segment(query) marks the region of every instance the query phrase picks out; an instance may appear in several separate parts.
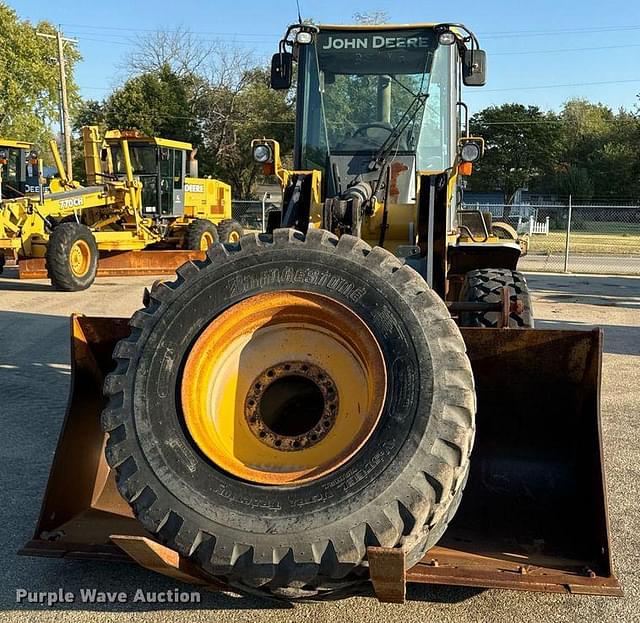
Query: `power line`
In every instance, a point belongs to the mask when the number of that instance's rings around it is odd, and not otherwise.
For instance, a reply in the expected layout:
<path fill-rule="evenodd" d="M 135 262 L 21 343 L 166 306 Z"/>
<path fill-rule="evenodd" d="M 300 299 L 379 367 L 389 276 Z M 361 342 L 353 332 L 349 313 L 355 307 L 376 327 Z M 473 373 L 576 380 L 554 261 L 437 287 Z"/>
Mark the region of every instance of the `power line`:
<path fill-rule="evenodd" d="M 613 49 L 623 49 L 640 47 L 640 44 L 629 44 L 625 45 L 605 46 L 592 47 L 570 48 L 547 49 L 537 50 L 518 51 L 496 52 L 489 52 L 490 57 L 496 56 L 511 55 L 543 54 L 550 53 L 559 53 L 581 51 L 595 51 Z"/>
<path fill-rule="evenodd" d="M 640 25 L 629 25 L 627 26 L 617 26 L 593 27 L 566 29 L 531 31 L 511 31 L 481 32 L 477 33 L 479 37 L 486 38 L 529 37 L 563 35 L 570 34 L 588 34 L 600 32 L 608 32 L 635 31 L 640 30 Z"/>
<path fill-rule="evenodd" d="M 625 25 L 619 26 L 611 25 L 609 26 L 599 26 L 543 30 L 497 31 L 478 32 L 478 35 L 487 38 L 516 37 L 543 36 L 549 36 L 569 34 L 588 34 L 600 32 L 640 31 L 640 25 Z M 143 32 L 156 32 L 164 30 L 161 26 L 157 28 L 141 28 L 106 26 L 97 26 L 90 24 L 62 24 L 66 27 L 88 29 L 102 33 L 106 30 L 138 33 Z M 216 36 L 246 36 L 266 38 L 281 37 L 278 33 L 251 32 L 205 31 L 188 31 L 192 34 L 197 34 Z"/>
<path fill-rule="evenodd" d="M 636 79 L 620 80 L 574 83 L 541 85 L 529 86 L 523 86 L 493 89 L 482 89 L 479 93 L 511 91 L 529 90 L 533 90 L 551 88 L 558 88 L 602 85 L 632 83 L 640 83 L 640 78 Z"/>
<path fill-rule="evenodd" d="M 63 24 L 72 29 L 78 28 L 96 30 L 100 32 L 107 30 L 132 32 L 136 33 L 141 32 L 147 32 L 154 33 L 163 31 L 162 27 L 149 29 L 108 26 L 98 26 L 87 24 Z M 281 34 L 267 33 L 228 32 L 218 31 L 194 31 L 188 30 L 190 34 L 199 35 L 197 34 L 216 36 L 240 36 L 263 37 L 270 38 L 281 37 Z"/>

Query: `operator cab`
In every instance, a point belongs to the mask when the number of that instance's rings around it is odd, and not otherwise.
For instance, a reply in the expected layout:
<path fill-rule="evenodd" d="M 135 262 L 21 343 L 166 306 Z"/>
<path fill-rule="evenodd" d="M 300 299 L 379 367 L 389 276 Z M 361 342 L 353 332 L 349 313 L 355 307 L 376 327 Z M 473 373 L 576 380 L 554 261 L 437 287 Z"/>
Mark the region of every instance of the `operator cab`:
<path fill-rule="evenodd" d="M 453 131 L 451 126 L 453 91 L 450 82 L 450 46 L 438 48 L 437 36 L 432 28 L 369 30 L 349 30 L 328 27 L 321 28 L 313 42 L 300 48 L 298 94 L 305 103 L 300 136 L 295 152 L 296 167 L 302 169 L 327 169 L 328 182 L 327 195 L 336 194 L 355 180 L 375 180 L 378 174 L 378 163 L 385 159 L 389 161 L 395 177 L 394 191 L 396 204 L 415 200 L 415 171 L 422 169 L 444 169 L 451 161 Z"/>
<path fill-rule="evenodd" d="M 465 67 L 466 49 L 464 36 L 456 36 L 448 25 L 427 24 L 415 26 L 302 26 L 296 37 L 293 55 L 274 55 L 275 75 L 282 58 L 298 60 L 298 133 L 294 150 L 295 168 L 299 170 L 322 170 L 326 197 L 336 196 L 353 183 L 368 181 L 378 185 L 381 170 L 387 167 L 391 170 L 391 198 L 395 204 L 414 202 L 416 173 L 452 170 L 458 154 L 460 81 L 457 67 Z M 476 47 L 471 49 L 476 55 L 476 67 L 485 54 Z"/>
<path fill-rule="evenodd" d="M 145 216 L 159 218 L 180 216 L 184 214 L 184 194 L 187 160 L 192 148 L 189 143 L 143 136 L 138 131 L 109 131 L 105 137 L 108 147 L 103 156 L 103 160 L 110 160 L 111 173 L 119 180 L 126 180 L 126 165 L 121 139 L 127 139 L 133 177 L 142 183 L 142 208 Z"/>
<path fill-rule="evenodd" d="M 6 199 L 18 198 L 26 195 L 39 194 L 40 190 L 40 180 L 38 158 L 38 153 L 33 149 L 31 144 L 25 142 L 0 139 L 1 198 Z"/>

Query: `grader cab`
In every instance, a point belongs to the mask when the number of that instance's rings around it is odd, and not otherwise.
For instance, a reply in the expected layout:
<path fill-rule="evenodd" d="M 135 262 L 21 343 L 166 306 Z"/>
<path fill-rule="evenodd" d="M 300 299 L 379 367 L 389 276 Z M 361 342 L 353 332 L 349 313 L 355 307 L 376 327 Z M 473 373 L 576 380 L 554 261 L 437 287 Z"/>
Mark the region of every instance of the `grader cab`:
<path fill-rule="evenodd" d="M 52 148 L 60 175 L 52 183 L 50 193 L 36 197 L 23 197 L 5 201 L 0 208 L 0 253 L 17 256 L 21 277 L 40 277 L 48 275 L 56 287 L 65 290 L 77 290 L 89 287 L 97 275 L 172 273 L 185 260 L 198 255 L 219 239 L 225 242 L 237 240 L 243 231 L 239 223 L 231 218 L 231 190 L 229 185 L 215 179 L 198 177 L 197 162 L 192 144 L 142 135 L 139 131 L 110 131 L 100 138 L 96 127 L 85 127 L 82 134 L 88 187 L 68 179 L 54 142 Z"/>
<path fill-rule="evenodd" d="M 0 138 L 0 200 L 21 197 L 26 195 L 39 194 L 40 188 L 39 160 L 37 151 L 33 149 L 33 145 L 22 141 L 17 141 Z"/>
<path fill-rule="evenodd" d="M 297 127 L 293 170 L 285 169 L 275 140 L 254 140 L 253 158 L 282 181 L 283 208 L 272 216 L 268 233 L 243 236 L 236 244 L 212 244 L 203 260 L 183 264 L 174 281 L 156 282 L 132 319 L 72 318 L 73 385 L 68 410 L 36 532 L 23 554 L 126 559 L 185 580 L 292 600 L 348 594 L 370 579 L 381 600 L 402 601 L 406 581 L 494 588 L 611 595 L 621 594 L 611 564 L 600 430 L 601 332 L 534 329 L 532 308 L 524 277 L 516 271 L 520 245 L 494 234 L 484 216 L 460 210 L 456 185 L 482 152 L 482 140 L 468 135 L 458 117 L 461 84 L 484 83 L 484 54 L 468 29 L 451 24 L 355 27 L 297 24 L 289 28 L 273 61 L 273 86 L 288 89 L 297 60 Z M 484 236 L 476 235 L 472 218 L 482 219 Z"/>

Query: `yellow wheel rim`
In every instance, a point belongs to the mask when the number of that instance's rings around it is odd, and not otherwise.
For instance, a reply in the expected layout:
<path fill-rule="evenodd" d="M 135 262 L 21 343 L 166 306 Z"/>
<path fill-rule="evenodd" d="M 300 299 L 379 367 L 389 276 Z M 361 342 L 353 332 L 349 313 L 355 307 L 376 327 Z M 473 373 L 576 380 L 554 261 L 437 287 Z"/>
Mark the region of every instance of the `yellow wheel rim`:
<path fill-rule="evenodd" d="M 206 231 L 202 235 L 200 243 L 200 250 L 207 251 L 214 241 L 214 238 L 211 232 Z"/>
<path fill-rule="evenodd" d="M 69 259 L 71 270 L 76 277 L 83 277 L 88 273 L 91 262 L 91 249 L 87 242 L 83 240 L 77 240 L 71 248 Z"/>
<path fill-rule="evenodd" d="M 358 316 L 342 304 L 322 295 L 293 291 L 260 294 L 239 303 L 222 314 L 205 329 L 188 354 L 181 385 L 182 409 L 188 431 L 202 452 L 217 465 L 234 476 L 260 484 L 297 484 L 315 479 L 334 471 L 356 453 L 372 434 L 380 417 L 386 393 L 386 371 L 382 352 L 373 334 Z"/>
<path fill-rule="evenodd" d="M 228 242 L 230 243 L 234 243 L 234 244 L 238 242 L 240 238 L 240 234 L 236 231 L 231 231 L 229 234 L 228 238 Z"/>

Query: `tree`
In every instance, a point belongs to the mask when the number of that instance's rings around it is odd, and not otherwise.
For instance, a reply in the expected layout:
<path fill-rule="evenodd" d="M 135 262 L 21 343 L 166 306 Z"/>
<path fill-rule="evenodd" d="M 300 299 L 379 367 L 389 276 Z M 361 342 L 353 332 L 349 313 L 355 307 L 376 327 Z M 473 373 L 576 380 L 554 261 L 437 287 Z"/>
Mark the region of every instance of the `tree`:
<path fill-rule="evenodd" d="M 145 73 L 129 79 L 123 86 L 116 90 L 107 98 L 102 107 L 103 122 L 110 128 L 135 128 L 148 135 L 191 142 L 199 142 L 198 120 L 188 96 L 190 88 L 191 76 L 179 76 L 166 64 L 157 71 Z"/>
<path fill-rule="evenodd" d="M 133 75 L 157 72 L 168 66 L 174 74 L 180 77 L 197 75 L 205 71 L 213 56 L 220 53 L 221 47 L 217 41 L 205 44 L 201 38 L 195 35 L 186 28 L 181 26 L 171 30 L 160 30 L 147 34 L 136 40 L 136 46 L 126 60 L 125 67 Z"/>
<path fill-rule="evenodd" d="M 487 108 L 473 116 L 471 120 L 471 129 L 473 134 L 484 138 L 486 146 L 485 155 L 476 166 L 476 170 L 470 180 L 470 188 L 476 191 L 492 191 L 499 190 L 503 193 L 505 204 L 510 204 L 518 190 L 526 187 L 555 168 L 561 148 L 562 127 L 555 113 L 541 111 L 538 107 L 518 104 L 506 104 Z"/>
<path fill-rule="evenodd" d="M 381 11 L 354 12 L 353 16 L 356 23 L 366 25 L 375 25 L 388 23 L 390 18 L 388 11 Z"/>
<path fill-rule="evenodd" d="M 47 22 L 40 22 L 35 26 L 27 21 L 20 20 L 14 10 L 0 1 L 0 30 L 2 41 L 2 50 L 0 54 L 0 136 L 30 141 L 42 148 L 53 135 L 51 127 L 58 122 L 59 80 L 55 41 L 37 36 L 36 31 L 55 33 L 54 27 Z M 73 78 L 73 68 L 81 57 L 73 45 L 65 47 L 68 96 L 71 110 L 75 109 L 79 102 L 78 88 Z"/>
<path fill-rule="evenodd" d="M 637 177 L 640 172 L 640 160 L 637 147 L 640 136 L 640 121 L 637 116 L 622 109 L 615 113 L 607 106 L 582 100 L 571 100 L 565 104 L 560 116 L 564 124 L 563 150 L 560 159 L 564 168 L 577 169 L 585 171 L 592 189 L 592 195 L 601 201 L 610 198 L 637 198 L 640 193 L 640 184 Z"/>
<path fill-rule="evenodd" d="M 291 152 L 293 145 L 295 114 L 293 100 L 290 94 L 270 89 L 270 72 L 266 68 L 258 67 L 243 71 L 239 83 L 233 87 L 228 84 L 215 86 L 204 96 L 198 107 L 203 117 L 203 149 L 200 158 L 204 166 L 232 186 L 235 196 L 239 198 L 252 198 L 254 187 L 261 177 L 261 169 L 254 164 L 250 148 L 251 139 L 267 137 L 279 140 L 284 158 Z"/>

